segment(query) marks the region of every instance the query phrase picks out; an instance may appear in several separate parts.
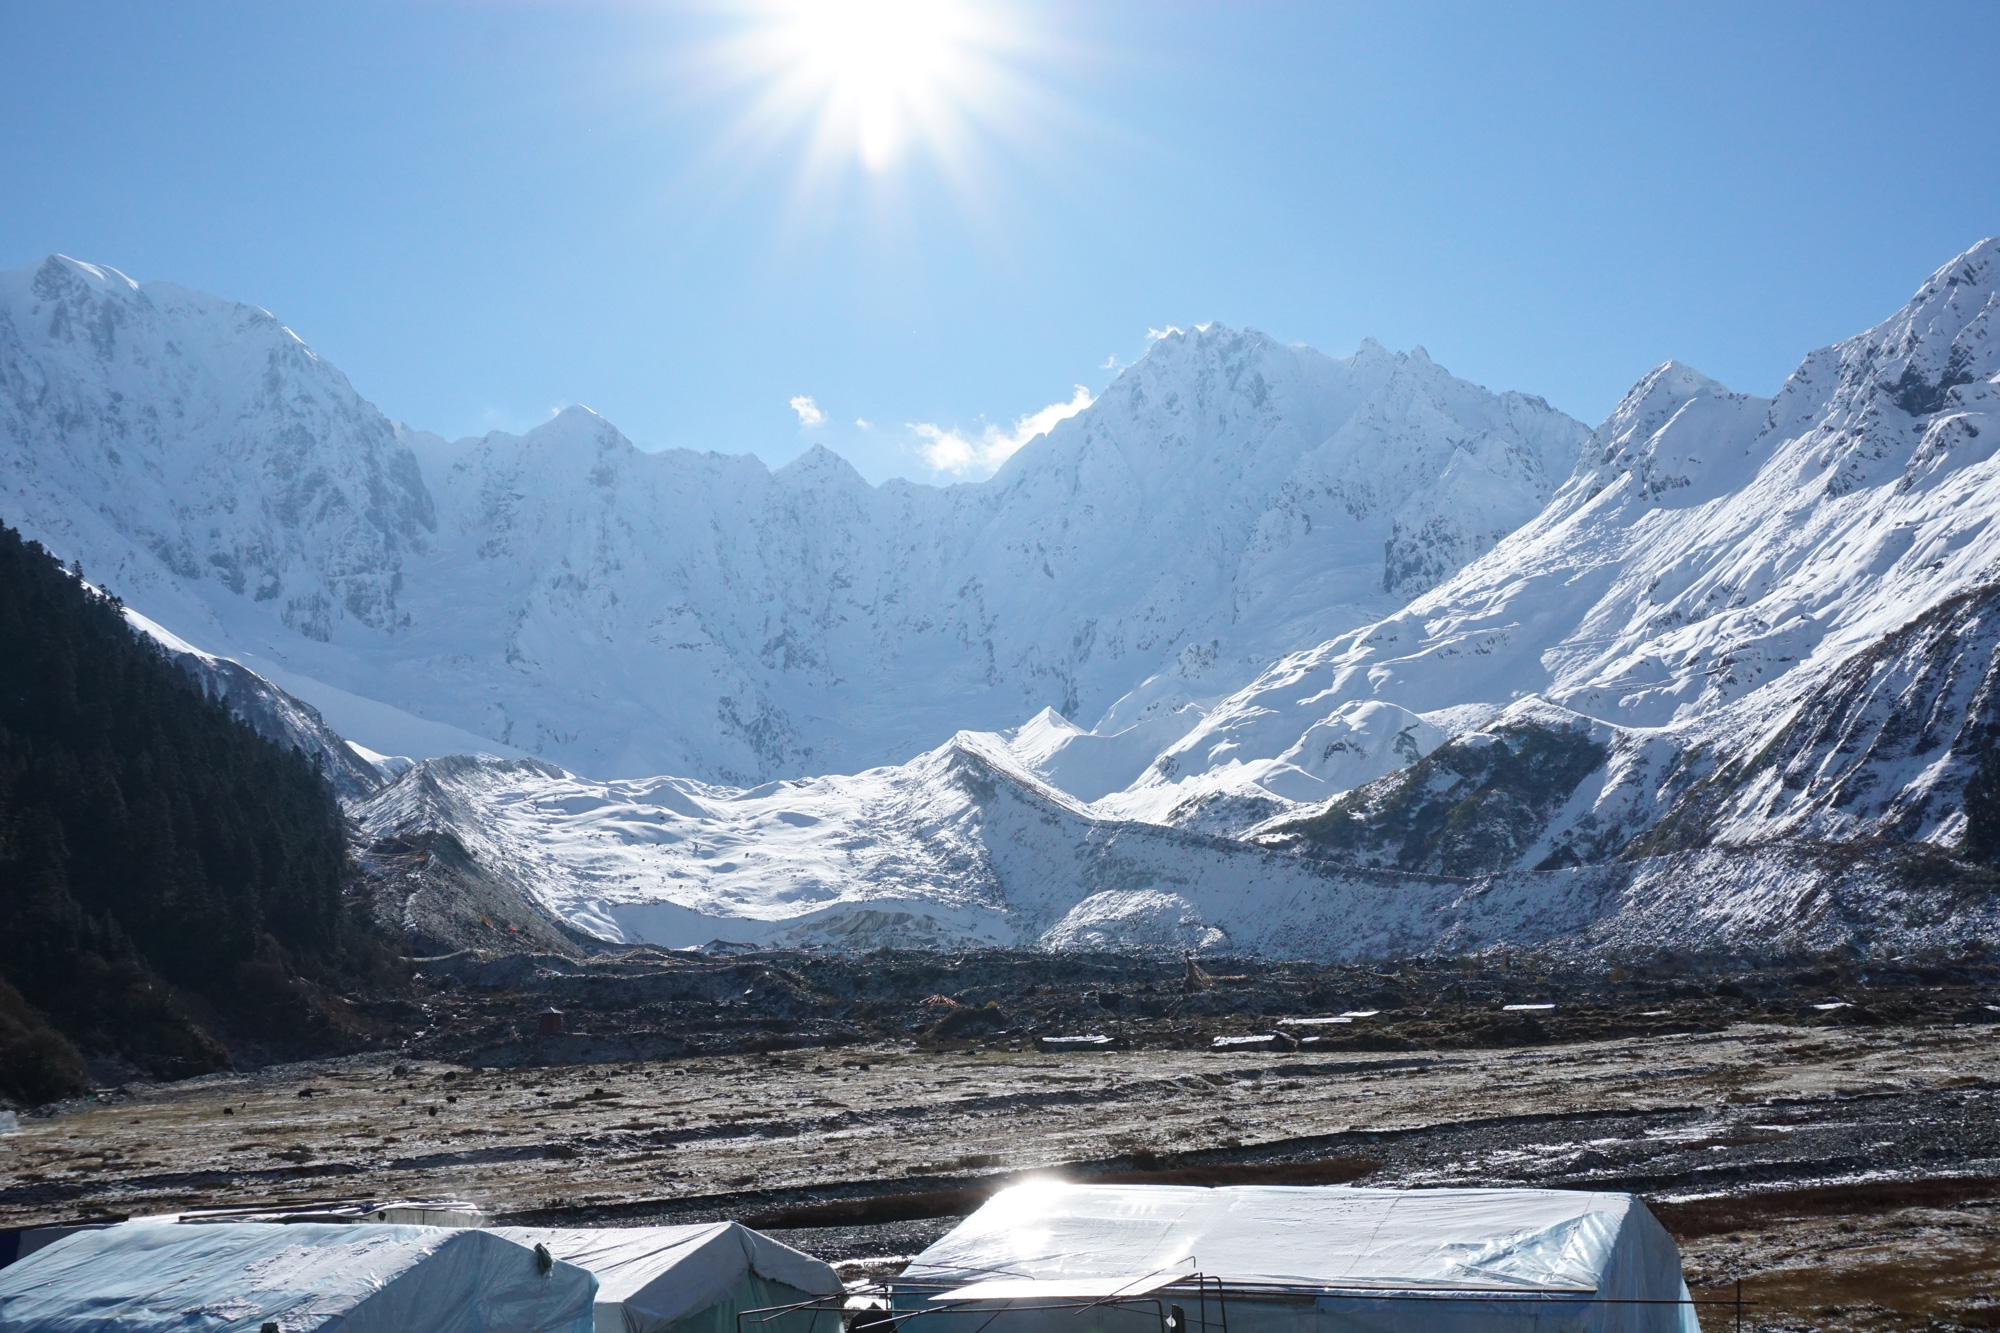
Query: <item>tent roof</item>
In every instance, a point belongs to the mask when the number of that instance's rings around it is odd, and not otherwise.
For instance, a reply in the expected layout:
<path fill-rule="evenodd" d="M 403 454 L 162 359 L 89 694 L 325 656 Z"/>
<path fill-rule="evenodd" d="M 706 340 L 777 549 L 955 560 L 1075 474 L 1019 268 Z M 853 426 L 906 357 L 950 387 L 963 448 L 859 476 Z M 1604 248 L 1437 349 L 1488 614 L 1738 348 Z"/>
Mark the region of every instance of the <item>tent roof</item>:
<path fill-rule="evenodd" d="M 495 1228 L 494 1233 L 528 1246 L 544 1243 L 557 1258 L 593 1272 L 599 1280 L 599 1303 L 618 1302 L 653 1321 L 669 1322 L 712 1306 L 749 1272 L 815 1296 L 837 1294 L 844 1289 L 836 1272 L 824 1262 L 732 1221 L 692 1225 L 599 1229 Z"/>
<path fill-rule="evenodd" d="M 1659 1284 L 1666 1299 L 1679 1295 L 1679 1267 L 1671 1241 L 1631 1195 L 1539 1190 L 1394 1190 L 1341 1187 L 1235 1187 L 1101 1186 L 1032 1182 L 1003 1191 L 910 1264 L 896 1285 L 963 1285 L 990 1279 L 1137 1278 L 1175 1268 L 1238 1285 L 1352 1289 L 1590 1292 L 1598 1289 L 1629 1217 L 1635 1211 L 1649 1229 L 1645 1245 L 1673 1257 Z"/>
<path fill-rule="evenodd" d="M 545 1277 L 530 1250 L 486 1231 L 368 1224 L 223 1224 L 192 1226 L 133 1223 L 74 1234 L 0 1272 L 0 1329 L 73 1330 L 143 1330 L 147 1333 L 253 1333 L 267 1320 L 287 1330 L 316 1328 L 335 1315 L 346 1333 L 374 1333 L 418 1327 L 450 1333 L 500 1327 L 588 1331 L 596 1282 L 587 1271 L 560 1262 Z"/>

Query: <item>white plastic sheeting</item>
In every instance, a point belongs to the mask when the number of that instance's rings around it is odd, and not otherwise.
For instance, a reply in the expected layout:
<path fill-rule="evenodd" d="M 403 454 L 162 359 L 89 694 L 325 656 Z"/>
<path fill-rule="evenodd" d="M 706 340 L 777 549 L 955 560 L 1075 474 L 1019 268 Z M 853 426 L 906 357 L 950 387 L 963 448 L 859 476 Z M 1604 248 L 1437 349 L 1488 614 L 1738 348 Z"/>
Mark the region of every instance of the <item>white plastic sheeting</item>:
<path fill-rule="evenodd" d="M 531 1249 L 486 1231 L 386 1225 L 241 1223 L 209 1225 L 133 1224 L 74 1234 L 0 1272 L 0 1333 L 256 1333 L 268 1321 L 287 1333 L 590 1333 L 596 1280 L 582 1268 L 559 1262 L 545 1273 Z"/>
<path fill-rule="evenodd" d="M 1040 1183 L 1009 1188 L 916 1258 L 894 1284 L 897 1309 L 936 1308 L 936 1294 L 1001 1277 L 1043 1283 L 1050 1296 L 1037 1301 L 1026 1287 L 991 1333 L 1020 1333 L 1027 1329 L 1150 1329 L 1171 1300 L 1212 1332 L 1221 1327 L 1216 1284 L 1225 1292 L 1230 1333 L 1621 1333 L 1699 1333 L 1672 1239 L 1637 1199 L 1625 1194 L 1532 1190 L 1390 1190 L 1351 1188 L 1099 1186 Z M 1057 1294 L 1079 1279 L 1140 1279 L 1172 1268 L 1207 1279 L 1206 1300 L 1187 1282 L 1118 1308 L 1060 1309 Z M 994 1302 L 906 1323 L 906 1333 L 953 1333 L 994 1316 Z"/>
<path fill-rule="evenodd" d="M 721 1222 L 701 1225 L 592 1229 L 495 1228 L 495 1233 L 525 1245 L 544 1244 L 559 1259 L 590 1271 L 599 1280 L 595 1328 L 601 1333 L 736 1333 L 736 1313 L 842 1293 L 844 1285 L 830 1265 L 737 1223 Z M 840 1333 L 839 1313 L 822 1312 L 761 1323 L 762 1315 L 745 1320 L 743 1333 L 803 1333 L 816 1325 L 817 1333 Z"/>

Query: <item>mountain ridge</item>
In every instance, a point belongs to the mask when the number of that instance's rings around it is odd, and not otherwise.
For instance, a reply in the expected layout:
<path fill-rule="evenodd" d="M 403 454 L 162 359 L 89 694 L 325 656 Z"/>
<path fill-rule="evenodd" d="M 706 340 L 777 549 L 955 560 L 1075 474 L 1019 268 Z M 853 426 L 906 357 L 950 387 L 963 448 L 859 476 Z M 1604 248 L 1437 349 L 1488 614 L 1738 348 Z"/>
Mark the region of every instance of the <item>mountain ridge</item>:
<path fill-rule="evenodd" d="M 686 721 L 725 701 L 725 732 L 759 753 L 826 758 L 811 727 L 837 711 L 894 753 L 947 715 L 971 722 L 898 762 L 830 774 L 593 778 L 541 759 L 431 759 L 351 807 L 412 902 L 488 896 L 605 940 L 866 947 L 887 940 L 1045 947 L 1232 948 L 1339 958 L 1529 946 L 1562 951 L 1962 948 L 2000 930 L 2000 875 L 1982 859 L 2000 828 L 1968 838 L 1967 785 L 1988 768 L 1999 783 L 2000 444 L 2000 241 L 1985 241 L 1937 271 L 1898 312 L 1807 358 L 1771 399 L 1742 394 L 1672 360 L 1644 375 L 1552 479 L 1568 430 L 1523 395 L 1491 395 L 1372 343 L 1344 362 L 1225 328 L 1173 335 L 1085 411 L 1026 446 L 986 484 L 870 487 L 828 451 L 776 472 L 726 454 L 645 455 L 585 408 L 529 432 L 452 442 L 400 433 L 434 507 L 421 558 L 465 589 L 443 634 L 413 591 L 396 670 L 487 690 L 597 692 L 637 726 L 650 682 L 621 653 L 637 624 L 650 647 L 709 672 Z M 1451 570 L 1404 600 L 1397 540 L 1449 511 L 1456 526 L 1423 542 Z M 427 641 L 518 674 L 509 684 L 424 655 Z M 1242 687 L 1211 696 L 1264 642 L 1283 643 Z M 633 619 L 632 588 L 680 590 Z M 1497 521 L 1546 489 L 1545 503 L 1512 527 Z M 841 674 L 851 662 L 887 664 L 866 681 Z M 714 590 L 756 595 L 740 616 Z M 922 689 L 881 692 L 905 667 Z M 507 734 L 549 750 L 576 738 Z"/>
<path fill-rule="evenodd" d="M 2000 301 L 2000 241 L 1986 240 L 1943 267 L 1896 313 L 1865 333 L 1809 355 L 1772 400 L 1736 393 L 1672 362 L 1643 378 L 1592 436 L 1583 464 L 1543 511 L 1484 556 L 1382 621 L 1274 663 L 1263 680 L 1213 708 L 1124 799 L 1126 808 L 1168 809 L 1192 801 L 1191 818 L 1223 788 L 1247 811 L 1234 828 L 1337 793 L 1313 788 L 1287 748 L 1327 716 L 1371 702 L 1424 718 L 1453 713 L 1487 718 L 1530 694 L 1630 730 L 1672 728 L 1687 746 L 1769 734 L 1827 671 L 1901 627 L 1920 611 L 2000 573 L 2000 535 L 1980 498 L 1994 470 L 1992 404 L 2000 399 L 2000 341 L 1988 336 Z M 1258 756 L 1272 776 L 1223 771 Z M 1913 417 L 1903 404 L 1936 405 Z"/>
<path fill-rule="evenodd" d="M 266 312 L 54 256 L 0 280 L 0 441 L 13 476 L 0 484 L 0 514 L 51 542 L 175 634 L 224 658 L 254 657 L 284 672 L 298 694 L 356 695 L 596 774 L 678 772 L 741 783 L 905 760 L 963 728 L 1005 729 L 1047 707 L 1084 722 L 1168 713 L 1228 693 L 1278 652 L 1376 617 L 1532 516 L 1569 470 L 1586 429 L 1526 394 L 1493 394 L 1371 341 L 1343 360 L 1215 325 L 1167 335 L 1086 409 L 1028 443 L 985 483 L 869 485 L 832 451 L 812 450 L 775 472 L 750 457 L 680 450 L 645 453 L 588 408 L 572 407 L 528 432 L 451 440 L 394 426 Z M 393 731 L 351 737 L 379 753 L 400 753 Z"/>

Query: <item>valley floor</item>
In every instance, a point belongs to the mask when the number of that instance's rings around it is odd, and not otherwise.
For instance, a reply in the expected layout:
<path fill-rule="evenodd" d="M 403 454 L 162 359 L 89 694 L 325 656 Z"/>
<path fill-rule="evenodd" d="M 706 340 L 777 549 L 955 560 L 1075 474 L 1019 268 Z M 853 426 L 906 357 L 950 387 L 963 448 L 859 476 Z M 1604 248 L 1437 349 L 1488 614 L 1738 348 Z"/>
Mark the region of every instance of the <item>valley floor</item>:
<path fill-rule="evenodd" d="M 2000 1027 L 1941 1019 L 1883 1023 L 1878 1014 L 1932 995 L 1962 1009 L 1970 990 L 1915 987 L 1856 998 L 1849 1008 L 1727 1016 L 1708 995 L 1665 1001 L 1642 990 L 1598 1009 L 1596 1036 L 1560 1032 L 1562 1010 L 1506 1011 L 1492 1000 L 1385 1011 L 1321 1033 L 1385 1024 L 1345 1044 L 1405 1045 L 1419 1022 L 1442 1038 L 1427 1049 L 1265 1051 L 1207 1046 L 1212 1035 L 1274 1030 L 1270 1017 L 1215 998 L 1215 991 L 1282 988 L 1284 978 L 1247 978 L 1166 1002 L 1158 1019 L 1125 1022 L 1126 1049 L 1053 1055 L 1006 1031 L 956 1039 L 932 1029 L 898 1038 L 879 1025 L 836 1044 L 551 1064 L 491 1058 L 532 1053 L 536 1038 L 483 1047 L 481 1060 L 387 1053 L 119 1090 L 23 1116 L 21 1135 L 4 1139 L 0 1225 L 361 1196 L 471 1198 L 509 1221 L 626 1224 L 737 1217 L 832 1259 L 852 1278 L 887 1272 L 1021 1172 L 1166 1183 L 1358 1183 L 1401 1186 L 1528 1185 L 1639 1191 L 1678 1236 L 1698 1295 L 1729 1298 L 1742 1281 L 1746 1328 L 1887 1330 L 2000 1326 Z M 1466 1040 L 1472 1019 L 1548 1024 L 1524 1046 Z M 429 1005 L 434 1021 L 468 1021 L 475 997 L 457 985 Z M 617 1021 L 572 1005 L 570 1018 L 615 1036 Z M 1711 1331 L 1734 1327 L 1735 1310 L 1711 1305 L 1702 1314 Z M 1414 1007 L 1425 986 L 1374 974 Z M 703 963 L 711 980 L 770 963 Z M 971 1012 L 936 995 L 928 1012 Z"/>

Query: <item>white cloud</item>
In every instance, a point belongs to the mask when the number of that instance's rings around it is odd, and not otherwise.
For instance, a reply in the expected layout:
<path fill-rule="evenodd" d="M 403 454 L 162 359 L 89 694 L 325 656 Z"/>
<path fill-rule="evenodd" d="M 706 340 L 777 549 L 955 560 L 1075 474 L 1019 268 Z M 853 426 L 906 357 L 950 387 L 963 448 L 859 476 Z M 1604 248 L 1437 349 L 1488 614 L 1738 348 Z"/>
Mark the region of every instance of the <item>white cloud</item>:
<path fill-rule="evenodd" d="M 1159 341 L 1163 339 L 1184 332 L 1178 326 L 1169 325 L 1162 329 L 1158 329 L 1149 327 L 1147 331 L 1147 340 L 1149 344 Z"/>
<path fill-rule="evenodd" d="M 865 419 L 856 417 L 855 424 L 858 428 L 865 430 L 872 429 L 872 423 Z"/>
<path fill-rule="evenodd" d="M 930 423 L 911 423 L 911 430 L 929 442 L 920 450 L 933 469 L 961 474 L 972 468 L 978 458 L 978 447 L 955 430 L 947 430 Z"/>
<path fill-rule="evenodd" d="M 789 405 L 798 416 L 801 429 L 814 429 L 824 426 L 828 420 L 826 413 L 820 408 L 812 397 L 803 395 L 792 397 L 789 401 Z"/>
<path fill-rule="evenodd" d="M 910 428 L 928 443 L 921 447 L 923 455 L 933 469 L 960 475 L 975 471 L 988 475 L 1027 443 L 1052 429 L 1057 423 L 1089 407 L 1094 399 L 1086 387 L 1078 384 L 1071 399 L 1056 403 L 1018 418 L 1010 430 L 988 424 L 976 438 L 929 423 L 912 423 Z"/>

